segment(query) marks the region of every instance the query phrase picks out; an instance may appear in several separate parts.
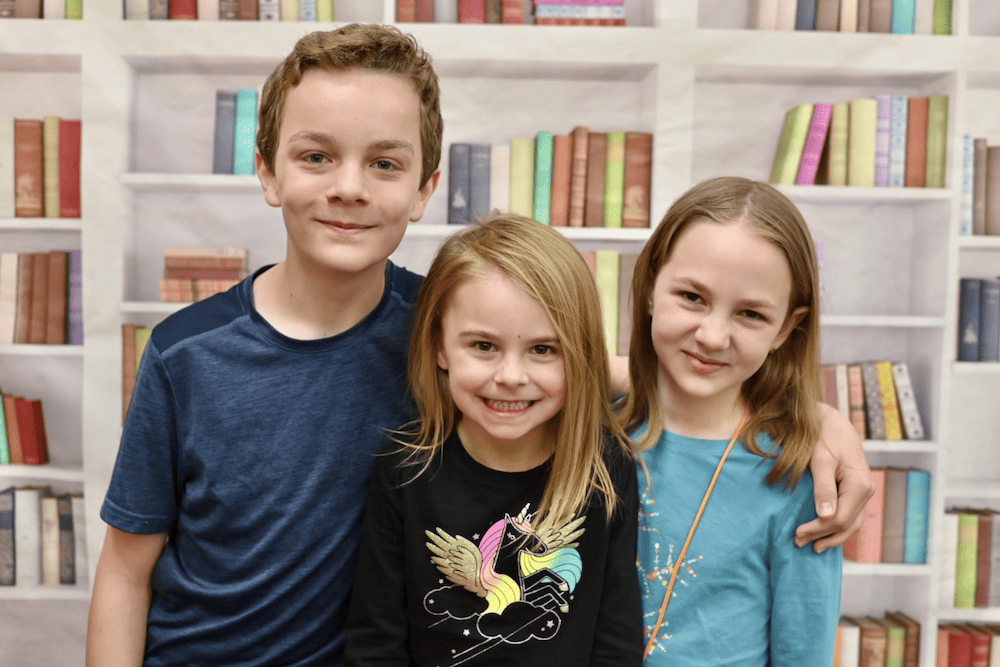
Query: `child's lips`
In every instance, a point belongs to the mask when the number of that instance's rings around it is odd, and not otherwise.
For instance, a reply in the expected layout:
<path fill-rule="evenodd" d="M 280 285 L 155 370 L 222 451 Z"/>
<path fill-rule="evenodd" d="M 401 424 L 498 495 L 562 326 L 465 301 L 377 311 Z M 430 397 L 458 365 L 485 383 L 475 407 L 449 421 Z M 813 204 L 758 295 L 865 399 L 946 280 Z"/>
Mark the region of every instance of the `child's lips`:
<path fill-rule="evenodd" d="M 690 352 L 684 352 L 689 357 L 695 370 L 699 372 L 706 373 L 714 371 L 727 365 L 723 362 L 703 357 L 697 354 Z"/>

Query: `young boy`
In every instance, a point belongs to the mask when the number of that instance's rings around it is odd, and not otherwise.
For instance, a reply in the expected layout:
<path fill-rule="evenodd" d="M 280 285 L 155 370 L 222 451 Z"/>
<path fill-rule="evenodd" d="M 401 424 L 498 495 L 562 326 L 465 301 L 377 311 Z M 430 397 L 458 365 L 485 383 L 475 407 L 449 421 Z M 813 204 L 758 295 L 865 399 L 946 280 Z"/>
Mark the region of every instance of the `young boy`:
<path fill-rule="evenodd" d="M 261 98 L 257 169 L 268 205 L 281 207 L 287 232 L 286 260 L 262 269 L 230 291 L 184 309 L 155 327 L 143 361 L 102 516 L 109 526 L 97 568 L 88 629 L 87 665 L 338 665 L 343 651 L 343 631 L 372 459 L 389 430 L 411 418 L 406 397 L 406 357 L 420 277 L 388 262 L 410 222 L 419 220 L 438 183 L 442 135 L 438 82 L 429 59 L 411 37 L 378 25 L 351 25 L 305 36 L 268 79 Z M 824 423 L 826 443 L 837 442 L 837 449 L 817 447 L 816 495 L 827 480 L 823 501 L 836 504 L 835 470 L 842 498 L 835 514 L 807 525 L 799 536 L 819 547 L 837 545 L 857 529 L 873 484 L 859 444 L 846 418 Z"/>

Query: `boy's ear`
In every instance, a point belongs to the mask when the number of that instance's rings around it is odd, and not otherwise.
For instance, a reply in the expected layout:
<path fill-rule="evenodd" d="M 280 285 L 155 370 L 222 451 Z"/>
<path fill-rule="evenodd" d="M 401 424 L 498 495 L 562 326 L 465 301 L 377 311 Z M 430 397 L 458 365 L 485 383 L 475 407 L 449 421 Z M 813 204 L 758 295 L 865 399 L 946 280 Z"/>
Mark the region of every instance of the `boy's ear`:
<path fill-rule="evenodd" d="M 801 306 L 793 311 L 786 319 L 774 341 L 771 347 L 774 350 L 778 349 L 785 341 L 790 334 L 801 321 L 810 309 L 806 306 Z"/>
<path fill-rule="evenodd" d="M 271 207 L 281 207 L 280 198 L 277 191 L 274 173 L 266 164 L 258 149 L 254 154 L 255 166 L 255 171 L 262 186 L 265 200 Z"/>
<path fill-rule="evenodd" d="M 418 191 L 418 196 L 410 213 L 409 222 L 416 222 L 420 220 L 425 212 L 426 206 L 431 196 L 437 188 L 441 173 L 440 169 L 433 173 L 427 181 Z"/>

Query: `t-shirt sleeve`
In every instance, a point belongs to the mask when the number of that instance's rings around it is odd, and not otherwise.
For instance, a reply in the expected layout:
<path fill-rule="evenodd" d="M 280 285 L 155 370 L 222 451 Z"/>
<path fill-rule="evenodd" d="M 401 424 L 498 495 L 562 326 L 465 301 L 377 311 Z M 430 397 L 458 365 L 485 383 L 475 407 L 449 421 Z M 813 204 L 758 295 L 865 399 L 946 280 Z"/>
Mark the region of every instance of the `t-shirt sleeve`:
<path fill-rule="evenodd" d="M 770 664 L 774 667 L 795 667 L 830 664 L 833 656 L 840 610 L 842 565 L 842 550 L 838 547 L 817 555 L 809 546 L 798 548 L 794 546 L 794 532 L 797 526 L 816 518 L 811 482 L 807 484 L 808 477 L 804 477 L 796 491 L 796 499 L 772 536 L 770 579 L 772 598 L 772 611 L 770 621 Z"/>
<path fill-rule="evenodd" d="M 404 571 L 403 499 L 401 490 L 396 481 L 395 456 L 380 456 L 375 462 L 365 514 L 364 529 L 346 629 L 345 667 L 360 667 L 368 665 L 409 665 L 407 608 Z"/>
<path fill-rule="evenodd" d="M 619 667 L 642 664 L 642 608 L 636 562 L 638 511 L 638 497 L 635 464 L 623 456 L 614 456 L 613 476 L 620 501 L 610 525 L 608 555 L 605 569 L 601 605 L 593 644 L 591 665 L 605 665 Z"/>
<path fill-rule="evenodd" d="M 146 346 L 126 420 L 108 492 L 101 510 L 101 519 L 122 531 L 139 534 L 167 533 L 176 519 L 178 496 L 178 460 L 177 413 L 169 376 L 153 340 Z"/>

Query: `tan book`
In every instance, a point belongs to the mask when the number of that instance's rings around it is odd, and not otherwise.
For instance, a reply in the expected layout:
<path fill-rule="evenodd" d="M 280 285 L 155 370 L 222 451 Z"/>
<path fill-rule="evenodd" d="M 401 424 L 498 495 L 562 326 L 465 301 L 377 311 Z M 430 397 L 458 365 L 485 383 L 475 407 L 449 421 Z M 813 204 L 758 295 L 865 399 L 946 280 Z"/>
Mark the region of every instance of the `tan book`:
<path fill-rule="evenodd" d="M 48 287 L 46 303 L 47 308 L 45 342 L 49 344 L 66 344 L 67 320 L 69 251 L 56 250 L 48 252 Z"/>
<path fill-rule="evenodd" d="M 986 173 L 984 230 L 987 235 L 1000 235 L 1000 146 L 988 146 L 986 153 Z"/>
<path fill-rule="evenodd" d="M 653 134 L 645 132 L 625 132 L 625 158 L 622 226 L 628 228 L 650 228 L 650 213 Z"/>
<path fill-rule="evenodd" d="M 568 226 L 571 191 L 573 148 L 573 137 L 569 135 L 555 134 L 553 138 L 553 153 L 551 177 L 551 192 L 549 222 L 550 226 Z"/>
<path fill-rule="evenodd" d="M 33 253 L 32 287 L 29 344 L 42 344 L 46 342 L 48 312 L 47 306 L 49 265 L 48 252 Z"/>
<path fill-rule="evenodd" d="M 588 227 L 604 227 L 604 203 L 607 145 L 607 133 L 590 132 L 588 136 L 588 147 L 584 225 Z"/>
<path fill-rule="evenodd" d="M 59 139 L 60 118 L 55 116 L 46 116 L 43 120 L 43 200 L 44 218 L 55 218 L 60 216 Z"/>
<path fill-rule="evenodd" d="M 569 218 L 569 226 L 579 227 L 584 225 L 585 208 L 587 187 L 588 158 L 588 144 L 589 130 L 587 126 L 575 126 L 571 134 L 573 140 L 570 191 Z"/>
<path fill-rule="evenodd" d="M 15 119 L 14 124 L 15 149 L 14 162 L 15 192 L 15 217 L 43 217 L 43 197 L 44 179 L 42 150 L 43 146 L 42 120 L 33 119 Z"/>

